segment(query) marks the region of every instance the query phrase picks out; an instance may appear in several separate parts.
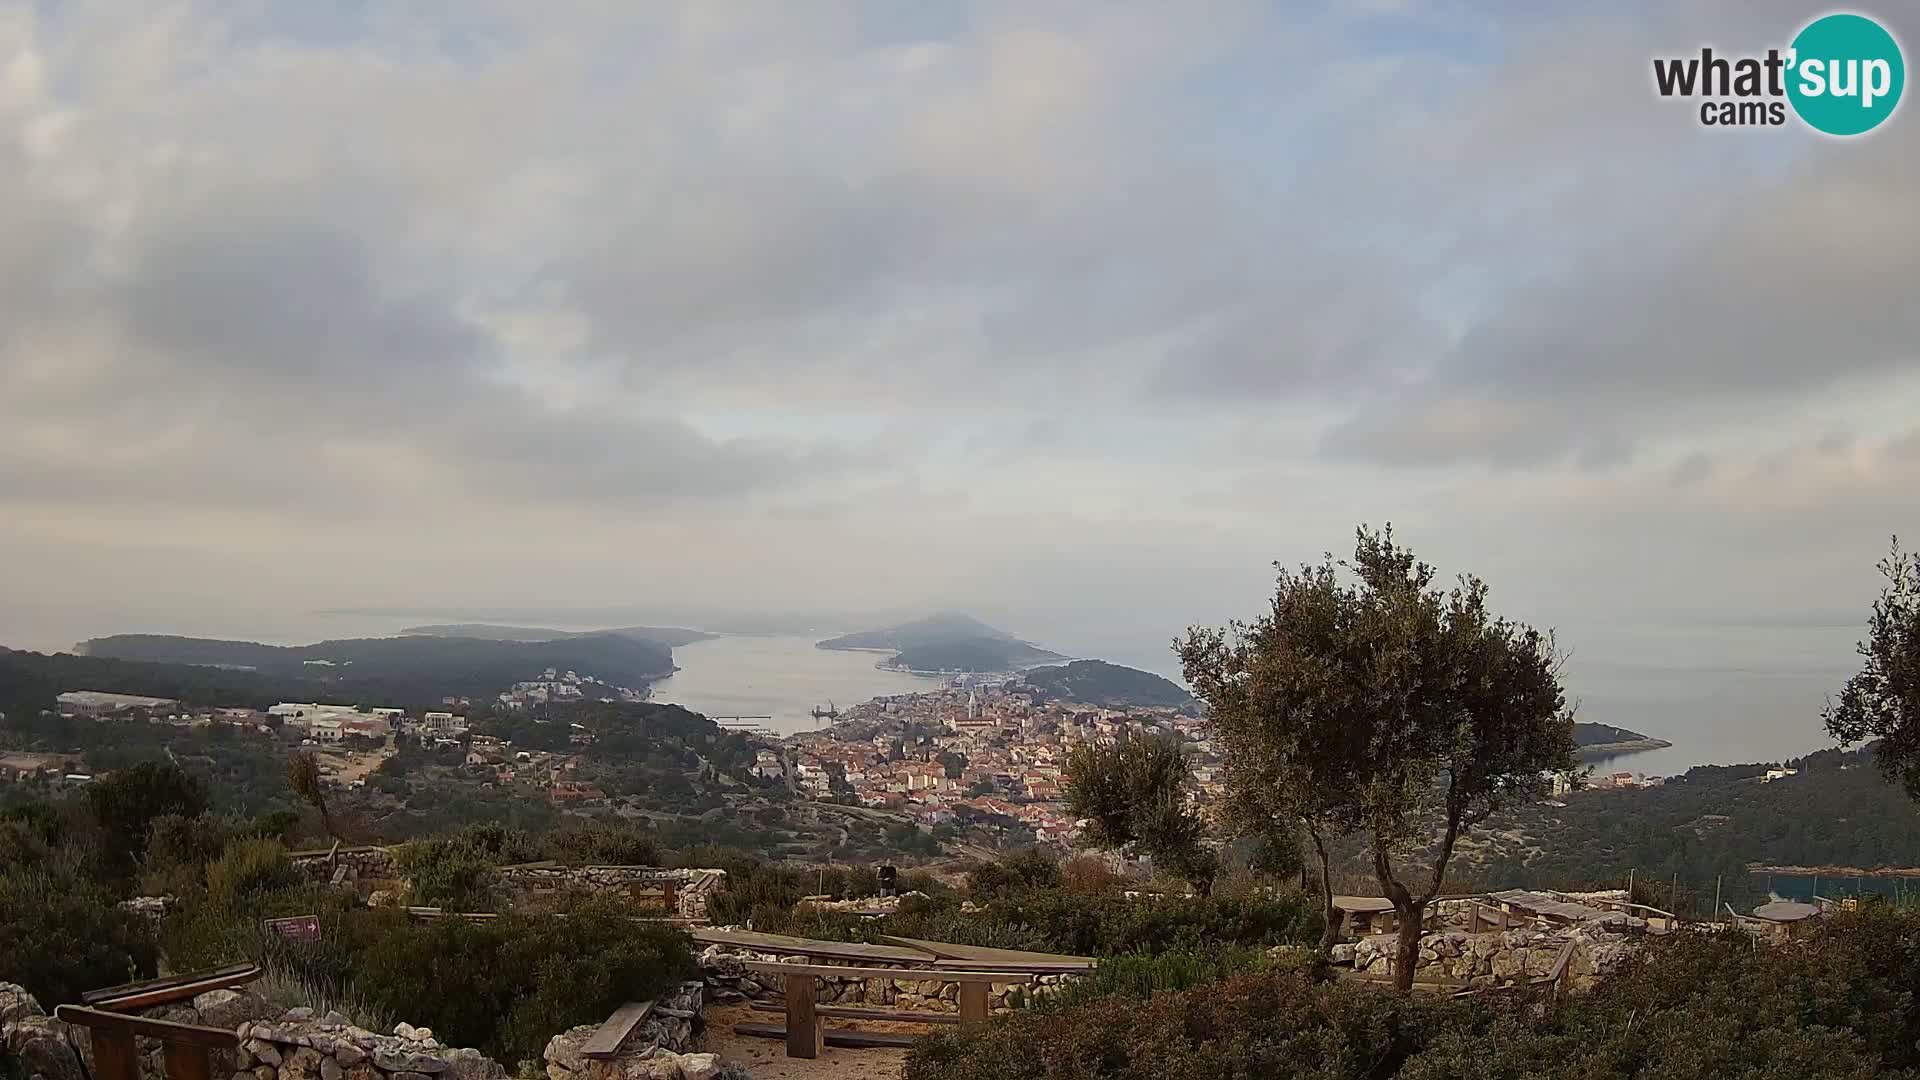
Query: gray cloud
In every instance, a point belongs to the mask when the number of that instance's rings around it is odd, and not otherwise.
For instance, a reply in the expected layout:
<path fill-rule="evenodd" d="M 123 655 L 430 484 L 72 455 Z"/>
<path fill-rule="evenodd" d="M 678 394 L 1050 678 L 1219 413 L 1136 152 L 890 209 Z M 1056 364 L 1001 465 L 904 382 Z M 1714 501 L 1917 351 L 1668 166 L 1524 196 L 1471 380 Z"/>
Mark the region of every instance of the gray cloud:
<path fill-rule="evenodd" d="M 1805 13 L 1728 1 L 1655 12 L 1544 8 L 1493 22 L 1406 4 L 1275 15 L 1266 5 L 1129 9 L 977 5 L 964 17 L 884 6 L 503 4 L 358 12 L 189 4 L 141 24 L 109 4 L 0 14 L 0 558 L 46 571 L 0 584 L 0 609 L 147 603 L 154 611 L 415 601 L 581 606 L 647 597 L 721 606 L 967 604 L 1095 639 L 1245 613 L 1268 568 L 1342 544 L 1354 521 L 1395 519 L 1539 608 L 1630 593 L 1651 535 L 1714 565 L 1699 585 L 1661 581 L 1655 600 L 1710 606 L 1786 566 L 1808 597 L 1844 578 L 1805 562 L 1857 563 L 1856 542 L 1912 523 L 1898 492 L 1920 444 L 1896 404 L 1913 386 L 1915 212 L 1905 188 L 1920 157 L 1910 116 L 1861 146 L 1785 131 L 1712 138 L 1645 86 L 1653 52 L 1766 45 Z M 421 518 L 469 523 L 428 536 Z"/>

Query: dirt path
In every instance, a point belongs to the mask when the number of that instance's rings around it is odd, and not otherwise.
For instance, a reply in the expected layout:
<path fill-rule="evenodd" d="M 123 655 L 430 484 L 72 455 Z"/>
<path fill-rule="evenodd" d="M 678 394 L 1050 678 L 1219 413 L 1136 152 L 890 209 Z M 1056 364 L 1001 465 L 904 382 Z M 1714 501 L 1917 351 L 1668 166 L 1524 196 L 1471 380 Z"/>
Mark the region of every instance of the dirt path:
<path fill-rule="evenodd" d="M 825 1047 L 816 1060 L 786 1058 L 784 1041 L 734 1035 L 733 1025 L 740 1022 L 779 1023 L 779 1014 L 752 1011 L 743 1004 L 708 1007 L 704 1013 L 706 1029 L 696 1050 L 718 1054 L 723 1062 L 732 1061 L 744 1064 L 756 1080 L 827 1080 L 834 1077 L 850 1080 L 899 1080 L 908 1051 L 901 1049 L 852 1049 Z M 925 1032 L 925 1026 L 862 1021 L 857 1028 L 868 1031 L 893 1031 L 914 1034 Z M 828 1027 L 851 1026 L 842 1021 L 828 1020 Z"/>

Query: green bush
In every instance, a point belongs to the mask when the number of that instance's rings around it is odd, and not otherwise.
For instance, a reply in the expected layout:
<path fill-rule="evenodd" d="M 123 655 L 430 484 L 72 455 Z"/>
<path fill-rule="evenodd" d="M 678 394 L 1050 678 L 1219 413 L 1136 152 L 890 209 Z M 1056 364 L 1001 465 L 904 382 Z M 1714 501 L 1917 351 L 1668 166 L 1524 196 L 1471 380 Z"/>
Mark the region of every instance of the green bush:
<path fill-rule="evenodd" d="M 85 991 L 154 975 L 158 952 L 149 923 L 117 906 L 112 897 L 86 881 L 29 868 L 0 876 L 0 980 L 22 984 L 48 1009 L 59 1003 L 77 1002 Z"/>
<path fill-rule="evenodd" d="M 985 863 L 971 870 L 967 876 L 967 893 L 978 902 L 1039 889 L 1050 889 L 1060 884 L 1060 863 L 1051 856 L 1035 848 L 1029 848 L 998 861 Z"/>
<path fill-rule="evenodd" d="M 1060 992 L 1044 999 L 1044 1008 L 1055 1010 L 1071 1008 L 1114 994 L 1145 1001 L 1158 992 L 1186 990 L 1222 980 L 1267 964 L 1265 951 L 1257 946 L 1228 947 L 1208 949 L 1178 949 L 1156 954 L 1134 953 L 1105 957 L 1092 975 L 1066 983 Z"/>
<path fill-rule="evenodd" d="M 679 982 L 698 977 L 688 937 L 680 931 L 631 919 L 632 907 L 614 898 L 598 898 L 571 908 L 563 917 L 515 915 L 484 921 L 443 918 L 421 925 L 394 924 L 364 948 L 352 988 L 363 1001 L 433 1030 L 446 1044 L 482 1047 L 505 1063 L 535 1059 L 550 1035 L 582 1023 L 598 1022 L 624 1001 L 655 998 Z"/>
<path fill-rule="evenodd" d="M 417 905 L 442 907 L 450 911 L 483 912 L 494 910 L 499 900 L 495 886 L 494 857 L 469 834 L 451 839 L 427 840 L 406 845 L 399 850 L 395 859 L 396 869 L 410 881 L 410 902 Z"/>
<path fill-rule="evenodd" d="M 1688 934 L 1661 941 L 1590 994 L 1567 1001 L 1488 998 L 1465 1000 L 1405 998 L 1355 984 L 1313 984 L 1300 969 L 1263 969 L 1191 990 L 1138 996 L 1147 968 L 1125 960 L 1113 994 L 922 1039 L 909 1054 L 905 1080 L 1194 1077 L 1217 1078 L 1313 1077 L 1317 1080 L 1537 1080 L 1548 1077 L 1666 1080 L 1787 1076 L 1837 1080 L 1920 1076 L 1920 914 L 1870 910 L 1838 920 L 1810 942 L 1781 949 L 1760 945 L 1744 934 Z M 1182 960 L 1163 975 L 1184 978 Z"/>
<path fill-rule="evenodd" d="M 1057 891 L 1031 892 L 990 902 L 976 914 L 935 906 L 900 913 L 898 934 L 969 944 L 997 944 L 1079 955 L 1154 954 L 1171 950 L 1301 943 L 1317 939 L 1319 912 L 1306 898 L 1289 893 L 1273 899 L 1257 897 L 1163 898 L 1082 895 Z M 1030 944 L 1017 946 L 1003 944 L 1018 939 Z"/>
<path fill-rule="evenodd" d="M 300 882 L 299 874 L 293 867 L 285 849 L 272 840 L 241 838 L 228 843 L 219 858 L 207 865 L 206 875 L 208 904 L 236 911 L 248 910 L 271 893 L 293 887 Z"/>

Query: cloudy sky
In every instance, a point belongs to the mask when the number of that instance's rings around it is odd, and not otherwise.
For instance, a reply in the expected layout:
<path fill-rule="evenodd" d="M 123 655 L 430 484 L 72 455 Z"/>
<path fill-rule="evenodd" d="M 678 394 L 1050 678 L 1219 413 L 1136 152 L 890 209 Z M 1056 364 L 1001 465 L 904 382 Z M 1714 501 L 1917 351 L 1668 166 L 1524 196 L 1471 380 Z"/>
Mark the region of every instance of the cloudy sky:
<path fill-rule="evenodd" d="M 1346 0 L 1316 11 L 1280 4 L 440 3 L 160 2 L 132 20 L 124 3 L 0 3 L 0 636 L 40 648 L 129 627 L 300 636 L 312 611 L 344 607 L 833 609 L 965 607 L 1071 649 L 1154 655 L 1181 625 L 1254 613 L 1281 562 L 1348 546 L 1355 522 L 1388 520 L 1440 567 L 1481 572 L 1506 607 L 1608 660 L 1672 650 L 1634 628 L 1795 626 L 1823 631 L 1746 660 L 1844 665 L 1890 532 L 1920 536 L 1920 122 L 1911 105 L 1867 139 L 1827 140 L 1799 127 L 1714 131 L 1651 91 L 1651 57 L 1783 45 L 1816 8 L 1777 0 L 1615 5 Z M 1727 662 L 1738 638 L 1690 634 L 1699 662 Z M 1883 4 L 1895 33 L 1920 43 L 1920 17 Z"/>

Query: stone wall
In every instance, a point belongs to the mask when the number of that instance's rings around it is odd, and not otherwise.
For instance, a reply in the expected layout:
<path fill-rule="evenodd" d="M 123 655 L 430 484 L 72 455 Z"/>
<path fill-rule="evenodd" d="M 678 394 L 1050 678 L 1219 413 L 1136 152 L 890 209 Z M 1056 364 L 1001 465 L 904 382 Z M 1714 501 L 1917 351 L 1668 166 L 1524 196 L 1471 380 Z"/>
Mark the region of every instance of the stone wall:
<path fill-rule="evenodd" d="M 724 1073 L 715 1054 L 690 1054 L 695 1032 L 695 1023 L 705 999 L 702 983 L 687 983 L 676 993 L 656 1002 L 646 1022 L 630 1033 L 611 1060 L 585 1059 L 580 1050 L 599 1028 L 597 1024 L 578 1026 L 549 1039 L 542 1056 L 548 1080 L 713 1080 Z"/>
<path fill-rule="evenodd" d="M 356 1027 L 337 1012 L 318 1017 L 309 1009 L 281 1010 L 248 990 L 212 990 L 188 1001 L 142 1010 L 141 1017 L 234 1030 L 241 1043 L 237 1049 L 212 1053 L 215 1080 L 503 1080 L 507 1071 L 477 1050 L 442 1046 L 428 1029 L 399 1024 L 391 1036 Z M 0 983 L 0 1035 L 7 1053 L 20 1061 L 29 1080 L 85 1080 L 94 1074 L 88 1030 L 46 1016 L 35 1001 L 17 985 Z M 142 1037 L 136 1040 L 143 1080 L 164 1078 L 161 1043 Z"/>
<path fill-rule="evenodd" d="M 1415 978 L 1444 979 L 1475 987 L 1513 986 L 1550 974 L 1568 942 L 1575 947 L 1566 975 L 1568 988 L 1579 992 L 1589 988 L 1604 974 L 1638 951 L 1640 938 L 1630 932 L 1618 932 L 1600 928 L 1579 927 L 1561 931 L 1523 929 L 1469 933 L 1455 930 L 1427 933 L 1421 939 Z M 1350 963 L 1355 970 L 1387 978 L 1394 972 L 1395 935 L 1376 935 L 1334 946 L 1334 963 Z"/>
<path fill-rule="evenodd" d="M 650 886 L 669 881 L 676 885 L 676 914 L 683 918 L 705 920 L 709 898 L 726 885 L 726 871 L 719 869 L 667 868 L 643 866 L 591 866 L 569 867 L 537 865 L 500 867 L 496 872 L 498 879 L 509 888 L 519 892 L 532 892 L 544 890 L 580 889 L 590 891 L 625 891 L 637 885 Z"/>
<path fill-rule="evenodd" d="M 743 966 L 747 960 L 877 968 L 903 968 L 907 965 L 877 961 L 846 962 L 788 954 L 760 952 L 719 944 L 709 946 L 697 957 L 706 980 L 709 997 L 718 1002 L 784 999 L 784 980 L 777 975 L 752 973 Z M 824 977 L 816 980 L 816 1000 L 818 1004 L 853 1005 L 958 1013 L 958 983 L 936 978 L 924 978 L 903 970 L 903 978 Z M 990 1010 L 997 1012 L 1011 1011 L 1024 1003 L 1043 999 L 1075 975 L 1044 975 L 1028 984 L 992 984 L 989 991 Z"/>
<path fill-rule="evenodd" d="M 726 872 L 721 869 L 669 868 L 642 866 L 564 866 L 535 864 L 498 867 L 496 878 L 510 890 L 521 895 L 551 890 L 575 889 L 593 892 L 626 891 L 636 885 L 650 885 L 670 881 L 676 884 L 676 914 L 682 918 L 705 920 L 709 898 L 726 885 Z M 370 847 L 341 848 L 337 852 L 313 851 L 294 854 L 291 862 L 311 881 L 365 890 L 391 887 L 398 879 L 392 848 Z"/>

